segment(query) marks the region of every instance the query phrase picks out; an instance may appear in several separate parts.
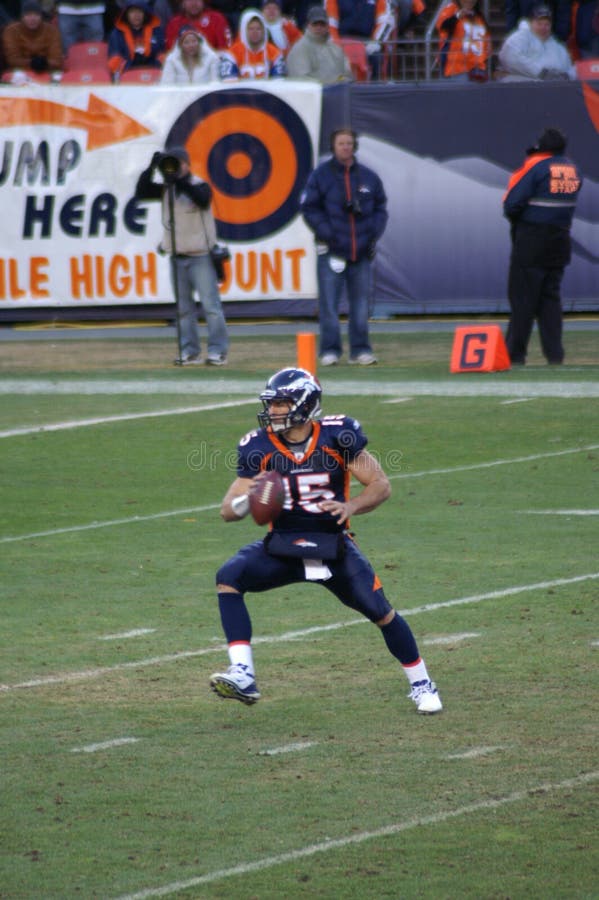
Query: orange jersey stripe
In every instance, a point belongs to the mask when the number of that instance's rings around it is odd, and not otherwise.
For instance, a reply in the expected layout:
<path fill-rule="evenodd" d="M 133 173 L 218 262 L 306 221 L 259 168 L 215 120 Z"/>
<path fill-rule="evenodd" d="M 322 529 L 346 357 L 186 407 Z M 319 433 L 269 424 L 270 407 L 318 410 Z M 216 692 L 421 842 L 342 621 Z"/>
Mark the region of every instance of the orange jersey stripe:
<path fill-rule="evenodd" d="M 535 153 L 528 158 L 521 167 L 512 174 L 509 180 L 506 190 L 502 199 L 504 201 L 509 193 L 528 172 L 539 162 L 550 157 L 552 155 L 548 153 Z"/>

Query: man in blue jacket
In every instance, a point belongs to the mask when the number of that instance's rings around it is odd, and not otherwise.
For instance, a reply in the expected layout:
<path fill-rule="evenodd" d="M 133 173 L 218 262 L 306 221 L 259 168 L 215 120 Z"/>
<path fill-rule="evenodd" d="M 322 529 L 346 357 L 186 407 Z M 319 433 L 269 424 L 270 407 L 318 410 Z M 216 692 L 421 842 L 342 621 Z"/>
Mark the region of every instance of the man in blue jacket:
<path fill-rule="evenodd" d="M 558 128 L 547 128 L 535 146 L 529 149 L 525 163 L 512 174 L 503 201 L 504 213 L 511 223 L 512 248 L 508 284 L 508 294 L 511 312 L 505 343 L 513 364 L 524 364 L 529 340 L 535 318 L 538 322 L 542 351 L 549 364 L 561 364 L 564 358 L 562 339 L 562 314 L 560 288 L 565 268 L 571 260 L 570 230 L 582 178 L 574 162 L 565 156 L 566 138 Z"/>
<path fill-rule="evenodd" d="M 379 175 L 356 161 L 357 136 L 350 128 L 341 128 L 331 134 L 332 157 L 321 164 L 311 173 L 301 200 L 302 215 L 315 236 L 318 257 L 317 270 L 319 297 L 320 346 L 320 363 L 324 366 L 336 365 L 342 354 L 342 343 L 339 319 L 339 306 L 343 288 L 348 288 L 350 363 L 369 365 L 377 362 L 370 343 L 368 326 L 372 263 L 376 250 L 376 244 L 384 232 L 388 219 L 386 195 Z"/>

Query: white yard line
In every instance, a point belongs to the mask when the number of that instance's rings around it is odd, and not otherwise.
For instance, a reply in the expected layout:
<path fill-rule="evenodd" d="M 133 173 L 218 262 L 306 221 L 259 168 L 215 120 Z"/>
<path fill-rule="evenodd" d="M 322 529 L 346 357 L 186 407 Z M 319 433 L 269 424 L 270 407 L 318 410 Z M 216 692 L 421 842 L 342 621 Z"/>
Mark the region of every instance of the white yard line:
<path fill-rule="evenodd" d="M 186 407 L 137 413 L 123 414 L 59 422 L 33 426 L 25 426 L 0 432 L 0 438 L 8 438 L 25 435 L 68 430 L 111 423 L 132 421 L 142 419 L 183 415 L 251 404 L 256 404 L 256 398 L 234 401 L 230 401 Z"/>
<path fill-rule="evenodd" d="M 100 636 L 99 635 L 98 640 L 107 641 L 127 639 L 154 633 L 157 629 L 153 628 L 139 628 L 124 632 Z"/>
<path fill-rule="evenodd" d="M 573 516 L 595 516 L 599 515 L 599 509 L 563 509 L 561 510 L 525 510 L 520 514 L 533 515 L 550 515 Z"/>
<path fill-rule="evenodd" d="M 208 511 L 220 508 L 220 503 L 141 516 L 90 523 L 85 525 L 79 525 L 20 535 L 0 537 L 0 544 L 15 542 L 108 527 L 126 525 L 184 514 Z M 389 479 L 397 479 L 418 478 L 433 475 L 448 474 L 522 463 L 586 452 L 599 449 L 599 443 L 580 447 L 548 452 L 520 457 L 501 459 L 467 465 L 450 467 L 441 469 L 431 469 L 418 472 L 397 473 L 389 475 Z"/>
<path fill-rule="evenodd" d="M 497 459 L 486 462 L 444 468 L 424 470 L 419 472 L 398 473 L 389 475 L 389 479 L 418 478 L 433 475 L 450 474 L 465 471 L 490 468 L 506 465 L 524 463 L 570 455 L 577 453 L 593 451 L 599 449 L 599 443 L 581 447 L 541 453 L 518 457 Z"/>
<path fill-rule="evenodd" d="M 147 900 L 154 897 L 162 897 L 203 885 L 218 882 L 231 877 L 246 875 L 317 855 L 399 834 L 406 831 L 429 826 L 435 826 L 457 818 L 499 809 L 517 802 L 536 800 L 542 795 L 583 787 L 599 779 L 599 769 L 560 782 L 532 784 L 527 788 L 500 797 L 487 799 L 440 812 L 390 824 L 377 829 L 344 836 L 336 839 L 330 839 L 283 853 L 207 873 L 191 878 L 121 896 L 117 900 Z"/>
<path fill-rule="evenodd" d="M 18 690 L 42 687 L 60 684 L 72 683 L 104 677 L 120 671 L 165 664 L 215 653 L 222 653 L 226 651 L 226 644 L 221 644 L 210 647 L 185 651 L 133 661 L 124 662 L 109 666 L 45 676 L 13 684 L 0 684 L 0 695 Z M 407 610 L 399 610 L 402 616 L 407 617 L 418 614 L 461 605 L 478 603 L 488 599 L 496 599 L 521 593 L 559 587 L 599 579 L 599 572 L 525 585 L 516 586 L 495 591 L 427 604 Z M 270 636 L 255 636 L 252 640 L 252 645 L 285 643 L 314 635 L 368 623 L 368 619 L 361 618 L 341 622 L 337 622 Z M 425 640 L 421 641 L 424 646 L 439 639 Z"/>
<path fill-rule="evenodd" d="M 297 742 L 274 748 L 260 751 L 259 755 L 272 756 L 305 750 L 317 745 L 317 742 L 313 741 L 308 741 L 304 742 Z"/>
<path fill-rule="evenodd" d="M 442 636 L 440 637 L 431 639 L 427 639 L 425 643 L 429 646 L 442 645 L 450 645 L 465 640 L 482 637 L 480 633 L 466 633 L 468 632 L 451 635 Z"/>
<path fill-rule="evenodd" d="M 26 535 L 8 536 L 0 538 L 0 544 L 16 542 L 26 540 L 87 531 L 108 527 L 126 525 L 200 512 L 215 510 L 220 508 L 220 503 L 189 508 L 174 510 L 142 516 L 137 516 L 100 522 L 93 522 L 86 525 L 68 526 L 61 528 L 31 533 Z"/>
<path fill-rule="evenodd" d="M 503 750 L 504 746 L 498 745 L 500 746 L 486 746 L 476 747 L 466 751 L 459 753 L 450 754 L 443 757 L 444 759 L 449 760 L 475 759 L 484 756 Z"/>
<path fill-rule="evenodd" d="M 74 748 L 70 751 L 73 753 L 91 753 L 107 749 L 111 749 L 117 747 L 129 744 L 137 743 L 140 739 L 131 737 L 124 737 L 106 741 L 104 742 L 91 744 L 78 748 Z"/>

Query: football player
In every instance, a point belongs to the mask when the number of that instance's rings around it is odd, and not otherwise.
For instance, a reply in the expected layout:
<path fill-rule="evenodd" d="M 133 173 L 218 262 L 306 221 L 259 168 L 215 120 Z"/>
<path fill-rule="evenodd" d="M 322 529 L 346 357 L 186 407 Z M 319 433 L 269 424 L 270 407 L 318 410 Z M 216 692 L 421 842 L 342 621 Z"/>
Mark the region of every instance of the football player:
<path fill-rule="evenodd" d="M 390 496 L 390 482 L 376 459 L 365 449 L 368 441 L 358 421 L 348 416 L 334 415 L 321 417 L 321 386 L 315 377 L 304 369 L 286 368 L 272 375 L 260 397 L 264 410 L 257 416 L 261 427 L 245 435 L 238 444 L 237 476 L 222 501 L 221 514 L 226 522 L 238 521 L 250 512 L 249 492 L 266 470 L 277 470 L 284 479 L 286 499 L 267 536 L 242 548 L 218 570 L 216 582 L 221 619 L 228 646 L 230 665 L 226 672 L 213 673 L 209 684 L 220 697 L 252 704 L 261 698 L 256 683 L 251 643 L 252 626 L 245 600 L 246 592 L 256 592 L 311 580 L 330 590 L 345 606 L 357 611 L 379 627 L 390 653 L 398 659 L 411 685 L 409 696 L 420 714 L 437 714 L 443 707 L 436 687 L 430 678 L 409 625 L 388 602 L 377 575 L 348 532 L 350 517 L 372 511 Z M 349 487 L 352 475 L 362 486 L 362 491 L 350 498 Z"/>

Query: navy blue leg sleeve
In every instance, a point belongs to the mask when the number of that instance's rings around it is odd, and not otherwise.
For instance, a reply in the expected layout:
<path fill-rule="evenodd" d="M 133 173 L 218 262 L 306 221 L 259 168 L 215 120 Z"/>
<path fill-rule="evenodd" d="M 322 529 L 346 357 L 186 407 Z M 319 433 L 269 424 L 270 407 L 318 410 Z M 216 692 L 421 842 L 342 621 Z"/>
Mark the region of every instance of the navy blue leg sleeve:
<path fill-rule="evenodd" d="M 407 622 L 397 613 L 396 613 L 392 621 L 386 625 L 381 627 L 382 633 L 388 648 L 392 655 L 398 659 L 402 665 L 411 665 L 419 659 L 419 654 L 416 642 L 412 632 Z"/>
<path fill-rule="evenodd" d="M 220 592 L 218 596 L 219 607 L 223 629 L 228 643 L 239 642 L 251 642 L 252 630 L 251 620 L 242 594 L 235 592 Z"/>

